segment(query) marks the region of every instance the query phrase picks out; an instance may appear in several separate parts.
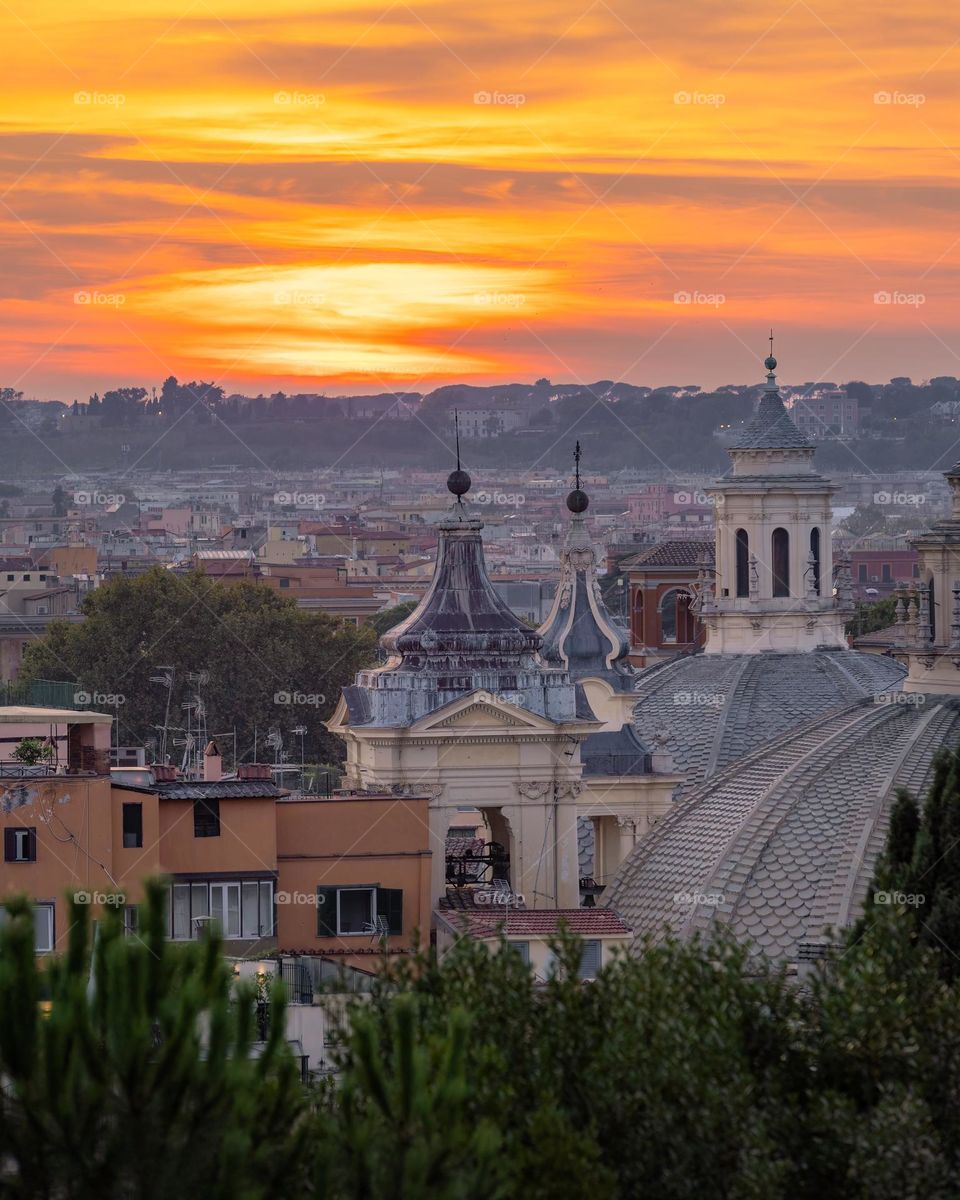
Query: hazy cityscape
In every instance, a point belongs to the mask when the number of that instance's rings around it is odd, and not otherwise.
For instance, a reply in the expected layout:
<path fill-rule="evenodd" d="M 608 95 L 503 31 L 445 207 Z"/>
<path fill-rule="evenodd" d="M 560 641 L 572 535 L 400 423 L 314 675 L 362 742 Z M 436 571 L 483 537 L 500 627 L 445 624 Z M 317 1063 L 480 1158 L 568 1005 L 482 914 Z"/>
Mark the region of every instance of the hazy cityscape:
<path fill-rule="evenodd" d="M 0 168 L 0 1196 L 29 1200 L 634 1200 L 956 1200 L 960 1175 L 960 345 L 957 318 L 960 17 L 922 2 L 908 13 L 837 4 L 539 5 L 282 4 L 263 12 L 238 0 L 147 0 L 138 8 L 0 5 L 7 54 Z"/>

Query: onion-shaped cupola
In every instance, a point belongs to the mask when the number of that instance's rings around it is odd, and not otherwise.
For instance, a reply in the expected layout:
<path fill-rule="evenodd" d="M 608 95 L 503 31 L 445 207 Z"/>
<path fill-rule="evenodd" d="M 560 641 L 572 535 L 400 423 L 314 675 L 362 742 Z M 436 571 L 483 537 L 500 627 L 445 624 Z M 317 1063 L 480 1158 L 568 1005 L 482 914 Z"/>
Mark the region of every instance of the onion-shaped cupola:
<path fill-rule="evenodd" d="M 577 441 L 575 452 L 575 487 L 566 497 L 566 505 L 571 514 L 569 527 L 561 557 L 560 580 L 552 609 L 539 631 L 543 638 L 541 657 L 550 664 L 564 667 L 574 680 L 591 677 L 604 679 L 619 690 L 630 690 L 634 672 L 624 661 L 629 650 L 629 633 L 615 622 L 604 604 L 596 574 L 596 557 L 585 519 L 589 498 L 581 486 L 580 473 L 581 449 Z"/>
<path fill-rule="evenodd" d="M 472 691 L 481 689 L 554 721 L 563 722 L 589 715 L 566 671 L 539 658 L 542 636 L 513 612 L 499 594 L 487 574 L 481 532 L 483 525 L 465 503 L 472 481 L 461 465 L 458 439 L 456 468 L 447 479 L 447 487 L 455 498 L 447 517 L 438 524 L 439 540 L 436 565 L 430 586 L 413 612 L 380 639 L 389 657 L 383 667 L 358 673 L 355 686 L 343 688 L 352 725 L 408 726 L 424 715 Z"/>

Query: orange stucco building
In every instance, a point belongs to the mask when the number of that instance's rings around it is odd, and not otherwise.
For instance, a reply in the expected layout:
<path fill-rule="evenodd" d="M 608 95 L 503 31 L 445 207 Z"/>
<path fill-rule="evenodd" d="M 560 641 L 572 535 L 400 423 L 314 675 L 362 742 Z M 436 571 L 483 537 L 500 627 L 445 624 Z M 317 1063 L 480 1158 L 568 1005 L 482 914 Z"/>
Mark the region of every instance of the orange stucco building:
<path fill-rule="evenodd" d="M 368 956 L 409 951 L 417 929 L 430 934 L 430 852 L 426 798 L 351 793 L 324 798 L 292 796 L 274 783 L 268 765 L 242 765 L 234 778 L 221 776 L 219 754 L 207 754 L 206 779 L 184 780 L 173 767 L 110 769 L 111 715 L 37 708 L 0 708 L 0 825 L 3 840 L 0 897 L 25 893 L 34 903 L 37 952 L 64 949 L 68 932 L 68 896 L 76 895 L 99 911 L 107 904 L 123 908 L 126 929 L 135 935 L 145 879 L 164 875 L 169 881 L 168 934 L 177 941 L 198 938 L 212 921 L 220 928 L 228 956 L 261 958 L 285 952 L 330 957 L 347 966 L 370 961 Z M 35 739 L 44 747 L 38 761 L 29 764 L 14 758 L 26 739 Z"/>

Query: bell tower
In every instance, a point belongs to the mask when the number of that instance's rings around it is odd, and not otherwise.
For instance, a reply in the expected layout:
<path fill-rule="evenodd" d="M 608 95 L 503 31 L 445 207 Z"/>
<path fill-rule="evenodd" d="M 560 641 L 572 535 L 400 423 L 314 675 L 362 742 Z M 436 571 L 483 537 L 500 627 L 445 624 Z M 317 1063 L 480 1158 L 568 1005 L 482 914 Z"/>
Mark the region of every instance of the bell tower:
<path fill-rule="evenodd" d="M 938 694 L 960 694 L 960 462 L 944 474 L 951 490 L 951 516 L 939 521 L 912 543 L 919 553 L 919 581 L 899 586 L 896 610 L 896 648 L 893 655 L 909 669 L 903 688 L 904 692 L 922 692 Z"/>
<path fill-rule="evenodd" d="M 831 499 L 837 487 L 814 471 L 814 445 L 798 430 L 785 407 L 777 385 L 771 333 L 771 350 L 764 364 L 767 376 L 756 414 L 728 448 L 732 471 L 707 491 L 716 500 L 716 577 L 702 589 L 698 603 L 707 631 L 706 654 L 805 651 L 821 647 L 847 648 L 843 625 L 850 609 L 847 581 L 841 569 L 835 595 L 831 535 Z"/>

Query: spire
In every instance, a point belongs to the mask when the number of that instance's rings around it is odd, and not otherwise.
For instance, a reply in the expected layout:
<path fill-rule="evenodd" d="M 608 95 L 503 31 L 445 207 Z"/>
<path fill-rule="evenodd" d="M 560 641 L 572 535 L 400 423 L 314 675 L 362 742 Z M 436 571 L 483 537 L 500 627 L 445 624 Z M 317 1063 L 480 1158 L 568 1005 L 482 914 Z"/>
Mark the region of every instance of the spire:
<path fill-rule="evenodd" d="M 494 671 L 498 664 L 515 663 L 536 653 L 541 638 L 515 614 L 497 592 L 487 574 L 481 537 L 482 521 L 468 514 L 462 500 L 471 487 L 470 475 L 462 468 L 459 441 L 458 415 L 455 410 L 456 467 L 447 478 L 447 488 L 456 498 L 452 514 L 438 523 L 439 543 L 432 584 L 415 610 L 381 637 L 381 645 L 391 653 L 402 655 L 406 669 L 421 670 L 440 663 L 447 672 L 472 670 L 481 663 Z"/>
<path fill-rule="evenodd" d="M 463 509 L 462 497 L 469 491 L 472 482 L 468 473 L 462 469 L 461 463 L 459 434 L 458 411 L 454 409 L 455 425 L 456 453 L 456 468 L 447 478 L 447 488 L 456 498 L 456 504 L 459 510 Z M 462 510 L 459 515 L 462 521 Z"/>
<path fill-rule="evenodd" d="M 776 377 L 774 373 L 777 366 L 777 361 L 773 352 L 773 343 L 774 339 L 772 327 L 769 335 L 770 349 L 769 356 L 765 359 L 764 365 L 767 371 L 767 382 L 765 390 L 777 390 Z"/>
<path fill-rule="evenodd" d="M 576 515 L 580 515 L 585 512 L 589 504 L 589 497 L 581 488 L 580 472 L 581 450 L 579 439 L 576 443 L 574 454 L 575 468 L 575 488 L 566 496 L 566 505 L 570 512 Z"/>
<path fill-rule="evenodd" d="M 743 450 L 793 449 L 812 451 L 813 445 L 797 428 L 787 410 L 780 395 L 775 373 L 778 363 L 773 354 L 773 329 L 769 334 L 770 352 L 763 363 L 767 372 L 766 381 L 756 413 L 752 421 L 741 430 L 731 443 L 730 449 L 734 451 Z"/>
<path fill-rule="evenodd" d="M 593 677 L 606 678 L 617 686 L 630 675 L 623 661 L 629 649 L 629 638 L 611 616 L 602 598 L 596 574 L 596 557 L 584 515 L 590 500 L 581 486 L 580 467 L 582 453 L 579 440 L 574 449 L 574 489 L 568 493 L 565 503 L 571 515 L 561 559 L 560 579 L 551 611 L 539 631 L 544 639 L 541 655 L 546 662 L 567 667 L 572 678 Z"/>

